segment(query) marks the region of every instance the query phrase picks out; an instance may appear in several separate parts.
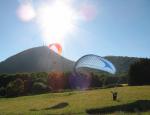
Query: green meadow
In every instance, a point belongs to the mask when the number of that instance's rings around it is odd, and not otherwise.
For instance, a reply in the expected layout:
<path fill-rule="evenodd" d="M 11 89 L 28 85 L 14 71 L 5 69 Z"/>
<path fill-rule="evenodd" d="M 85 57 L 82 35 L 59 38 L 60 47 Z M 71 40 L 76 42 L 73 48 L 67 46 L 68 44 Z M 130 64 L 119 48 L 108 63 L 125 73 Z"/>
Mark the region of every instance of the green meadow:
<path fill-rule="evenodd" d="M 0 98 L 0 115 L 53 115 L 57 115 L 61 114 L 70 115 L 75 114 L 79 115 L 90 114 L 100 114 L 121 115 L 138 115 L 136 114 L 143 115 L 149 115 L 150 113 L 150 86 L 123 86 L 125 87 L 120 87 L 116 88 L 115 89 L 118 93 L 118 99 L 117 101 L 113 101 L 111 92 L 114 88 L 102 89 L 98 89 L 83 91 L 76 91 L 60 93 L 51 93 L 36 95 L 29 96 L 25 96 L 13 98 Z"/>

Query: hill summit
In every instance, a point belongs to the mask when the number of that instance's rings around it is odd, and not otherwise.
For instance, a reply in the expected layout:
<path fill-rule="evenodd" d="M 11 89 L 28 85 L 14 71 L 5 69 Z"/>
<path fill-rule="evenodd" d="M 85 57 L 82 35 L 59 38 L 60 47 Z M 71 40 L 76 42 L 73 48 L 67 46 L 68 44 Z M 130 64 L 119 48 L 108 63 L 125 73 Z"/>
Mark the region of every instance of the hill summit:
<path fill-rule="evenodd" d="M 59 55 L 45 46 L 41 46 L 43 47 L 38 47 L 29 49 L 15 55 L 11 57 L 10 57 L 4 61 L 0 63 L 0 73 L 15 73 L 30 72 L 28 73 L 35 72 L 42 72 L 59 71 L 71 71 L 73 68 L 74 62 L 63 57 Z"/>

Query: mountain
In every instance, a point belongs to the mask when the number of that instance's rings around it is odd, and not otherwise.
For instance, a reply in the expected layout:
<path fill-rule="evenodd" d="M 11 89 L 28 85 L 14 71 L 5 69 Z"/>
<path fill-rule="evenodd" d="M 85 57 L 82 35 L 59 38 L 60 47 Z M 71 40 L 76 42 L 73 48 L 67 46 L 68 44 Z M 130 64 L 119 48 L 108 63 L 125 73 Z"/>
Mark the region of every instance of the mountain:
<path fill-rule="evenodd" d="M 49 47 L 41 46 L 43 47 L 38 47 L 29 49 L 15 55 L 11 57 L 0 63 L 0 73 L 12 73 L 33 72 L 42 72 L 59 71 L 72 71 L 75 62 L 65 58 L 59 55 L 53 51 L 48 48 Z M 127 72 L 131 64 L 132 64 L 140 59 L 141 58 L 131 57 L 113 56 L 107 56 L 103 58 L 105 58 L 112 62 L 115 66 L 117 71 L 117 73 L 123 73 Z"/>
<path fill-rule="evenodd" d="M 103 57 L 105 58 L 113 63 L 116 69 L 116 72 L 119 73 L 124 73 L 128 72 L 130 65 L 140 60 L 142 58 L 133 57 L 129 57 L 115 56 L 105 56 L 107 57 Z"/>
<path fill-rule="evenodd" d="M 14 73 L 31 72 L 41 72 L 58 71 L 72 71 L 74 63 L 74 62 L 63 57 L 59 55 L 53 51 L 48 48 L 49 47 L 41 46 L 43 47 L 38 47 L 29 49 L 15 55 L 11 57 L 0 63 L 0 73 Z"/>

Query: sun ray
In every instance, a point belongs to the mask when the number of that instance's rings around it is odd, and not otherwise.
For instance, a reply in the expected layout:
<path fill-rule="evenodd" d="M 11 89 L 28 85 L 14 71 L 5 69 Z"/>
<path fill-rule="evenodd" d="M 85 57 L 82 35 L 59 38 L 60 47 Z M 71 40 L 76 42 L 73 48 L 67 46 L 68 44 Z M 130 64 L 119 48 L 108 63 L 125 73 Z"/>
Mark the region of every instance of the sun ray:
<path fill-rule="evenodd" d="M 77 13 L 73 10 L 71 6 L 68 2 L 57 1 L 50 4 L 45 4 L 41 5 L 38 9 L 37 20 L 37 22 L 40 28 L 42 33 L 42 37 L 43 37 L 45 42 L 48 43 L 58 42 L 61 43 L 63 42 L 66 35 L 74 31 L 76 27 L 75 28 L 77 17 Z"/>

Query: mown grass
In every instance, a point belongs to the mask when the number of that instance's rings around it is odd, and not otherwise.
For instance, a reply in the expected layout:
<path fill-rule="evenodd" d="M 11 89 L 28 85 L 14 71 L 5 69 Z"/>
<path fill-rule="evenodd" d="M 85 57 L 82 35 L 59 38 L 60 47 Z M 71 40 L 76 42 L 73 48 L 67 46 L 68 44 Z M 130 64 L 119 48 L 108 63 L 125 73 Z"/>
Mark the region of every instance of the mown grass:
<path fill-rule="evenodd" d="M 127 86 L 123 87 L 120 87 L 116 89 L 118 92 L 119 100 L 117 101 L 112 101 L 112 96 L 110 92 L 110 91 L 114 90 L 112 88 L 106 89 L 100 89 L 84 91 L 77 91 L 61 93 L 52 93 L 37 95 L 31 96 L 27 96 L 12 98 L 0 98 L 0 115 L 29 115 L 47 115 L 68 114 L 66 115 L 78 114 L 82 115 L 87 114 L 88 109 L 89 110 L 96 109 L 105 110 L 102 108 L 109 108 L 107 114 L 116 115 L 126 115 L 137 114 L 137 112 L 143 115 L 149 115 L 150 113 L 150 86 L 140 86 L 132 87 Z M 134 105 L 137 106 L 142 106 L 142 108 L 147 108 L 143 110 L 145 111 L 141 111 L 136 107 L 134 107 L 135 111 L 122 111 L 118 109 L 117 110 L 112 112 L 111 109 L 113 107 L 117 108 L 119 106 L 126 105 L 130 107 L 131 102 L 132 103 L 136 103 L 136 101 L 140 101 L 141 100 L 145 100 L 141 102 L 149 101 L 146 105 L 145 103 L 140 103 L 140 105 L 136 104 Z M 148 108 L 149 105 L 149 110 Z"/>

